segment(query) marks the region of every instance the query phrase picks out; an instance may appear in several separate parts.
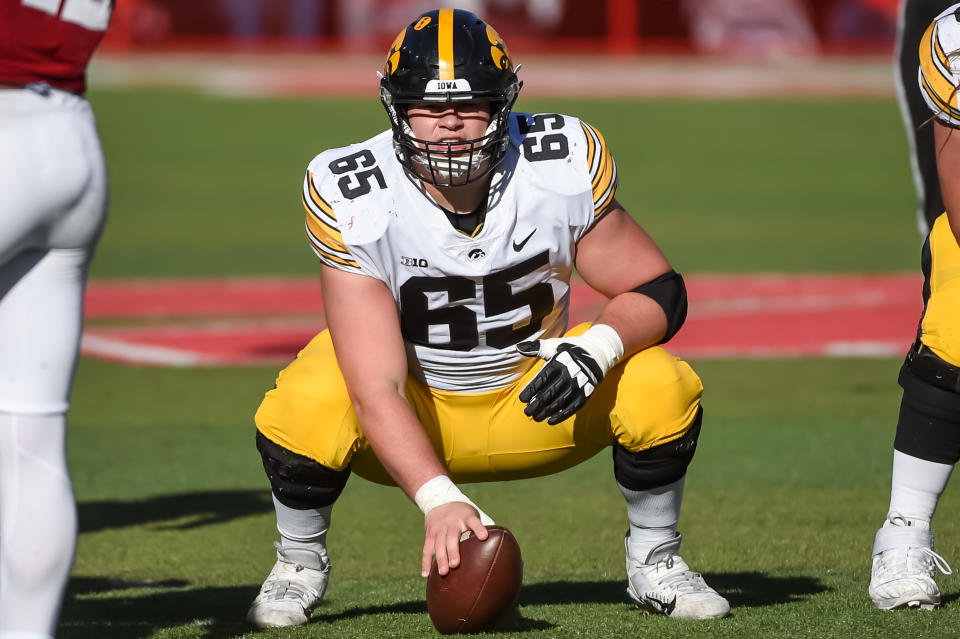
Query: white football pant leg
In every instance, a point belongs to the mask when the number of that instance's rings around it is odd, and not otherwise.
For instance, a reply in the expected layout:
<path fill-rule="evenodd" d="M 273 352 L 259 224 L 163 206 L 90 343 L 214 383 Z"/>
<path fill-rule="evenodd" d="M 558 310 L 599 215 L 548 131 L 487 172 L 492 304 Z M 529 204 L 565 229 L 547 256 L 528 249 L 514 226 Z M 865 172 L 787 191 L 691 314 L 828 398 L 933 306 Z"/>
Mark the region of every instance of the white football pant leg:
<path fill-rule="evenodd" d="M 76 545 L 76 510 L 64 452 L 65 417 L 82 328 L 83 294 L 88 264 L 106 217 L 107 175 L 92 112 L 85 99 L 62 91 L 0 90 L 0 352 L 0 639 L 53 637 Z"/>
<path fill-rule="evenodd" d="M 65 415 L 13 415 L 0 412 L 0 554 L 0 639 L 8 637 L 53 637 L 76 546 L 77 522 L 76 508 L 65 457 Z"/>
<path fill-rule="evenodd" d="M 107 200 L 107 176 L 92 110 L 84 98 L 51 89 L 44 95 L 31 90 L 0 91 L 0 209 L 0 411 L 23 414 L 56 414 L 65 412 L 81 333 L 83 294 L 88 264 L 105 220 Z"/>
<path fill-rule="evenodd" d="M 30 250 L 22 252 L 0 267 L 0 411 L 18 414 L 61 414 L 67 411 L 71 384 L 81 337 L 83 296 L 89 253 L 86 249 L 51 249 L 47 251 Z"/>

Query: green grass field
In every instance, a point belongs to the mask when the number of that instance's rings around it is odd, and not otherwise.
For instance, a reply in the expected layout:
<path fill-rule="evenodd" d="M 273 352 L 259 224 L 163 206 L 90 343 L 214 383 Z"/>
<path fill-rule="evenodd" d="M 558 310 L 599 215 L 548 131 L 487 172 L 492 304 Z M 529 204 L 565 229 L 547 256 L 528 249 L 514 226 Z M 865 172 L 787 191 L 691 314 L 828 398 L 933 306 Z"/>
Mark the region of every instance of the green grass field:
<path fill-rule="evenodd" d="M 859 272 L 915 270 L 919 263 L 918 237 L 913 220 L 915 206 L 904 135 L 896 104 L 891 100 L 765 100 L 757 101 L 581 100 L 521 101 L 517 109 L 572 113 L 595 125 L 606 137 L 620 169 L 619 199 L 644 225 L 682 272 Z M 301 274 L 316 273 L 316 260 L 303 240 L 300 192 L 307 163 L 321 150 L 362 140 L 389 127 L 379 100 L 233 99 L 164 92 L 93 92 L 91 99 L 98 113 L 112 178 L 112 216 L 93 267 L 93 277 Z"/>
<path fill-rule="evenodd" d="M 716 622 L 684 622 L 642 615 L 627 604 L 622 543 L 626 519 L 607 453 L 561 475 L 518 483 L 470 485 L 468 494 L 518 536 L 526 562 L 521 617 L 496 637 L 951 637 L 960 623 L 960 584 L 952 577 L 939 578 L 947 605 L 933 613 L 875 611 L 866 596 L 872 536 L 886 509 L 892 441 L 899 399 L 896 359 L 693 361 L 705 384 L 706 421 L 697 457 L 690 470 L 681 524 L 685 556 L 734 606 L 732 618 Z M 336 509 L 329 542 L 334 568 L 326 602 L 305 629 L 253 632 L 242 615 L 273 562 L 271 542 L 276 536 L 268 488 L 253 442 L 252 414 L 277 371 L 272 368 L 165 369 L 123 366 L 83 360 L 78 370 L 67 442 L 80 512 L 81 540 L 59 635 L 66 638 L 436 637 L 426 613 L 419 561 L 423 518 L 399 492 L 352 478 Z M 519 108 L 576 113 L 597 126 L 610 141 L 621 171 L 621 199 L 659 241 L 677 268 L 685 272 L 886 272 L 915 270 L 919 247 L 904 135 L 892 100 L 781 100 L 750 101 L 528 101 Z M 299 190 L 305 163 L 324 147 L 362 139 L 386 126 L 376 100 L 231 100 L 184 93 L 95 91 L 93 96 L 112 177 L 112 216 L 92 270 L 95 278 L 248 275 L 310 275 L 318 267 L 303 238 Z M 935 523 L 940 553 L 960 563 L 960 496 L 948 490 Z"/>

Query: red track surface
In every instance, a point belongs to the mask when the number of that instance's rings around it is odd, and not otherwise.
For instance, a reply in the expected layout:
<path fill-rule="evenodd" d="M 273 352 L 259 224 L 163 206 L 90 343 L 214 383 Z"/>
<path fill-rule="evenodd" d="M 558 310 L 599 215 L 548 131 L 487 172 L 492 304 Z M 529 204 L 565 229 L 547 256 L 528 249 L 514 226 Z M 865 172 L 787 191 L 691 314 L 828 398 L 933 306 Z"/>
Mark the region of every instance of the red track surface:
<path fill-rule="evenodd" d="M 213 365 L 284 364 L 324 325 L 320 290 L 316 279 L 229 279 L 225 280 L 151 280 L 90 283 L 86 301 L 88 324 L 81 349 L 85 355 L 130 363 L 161 365 Z M 894 356 L 903 353 L 913 338 L 921 310 L 921 279 L 917 274 L 877 276 L 789 276 L 771 275 L 725 276 L 704 275 L 687 277 L 690 311 L 686 325 L 668 347 L 677 355 L 689 358 L 812 356 Z M 571 325 L 594 317 L 604 298 L 579 284 L 572 290 Z"/>

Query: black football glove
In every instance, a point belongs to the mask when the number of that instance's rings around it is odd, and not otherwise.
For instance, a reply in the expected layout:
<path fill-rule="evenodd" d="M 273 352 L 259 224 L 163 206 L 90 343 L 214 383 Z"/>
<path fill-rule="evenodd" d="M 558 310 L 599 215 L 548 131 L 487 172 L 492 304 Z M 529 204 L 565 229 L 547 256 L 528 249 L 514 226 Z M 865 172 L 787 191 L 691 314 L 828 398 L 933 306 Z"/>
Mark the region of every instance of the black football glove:
<path fill-rule="evenodd" d="M 526 404 L 523 412 L 538 422 L 546 420 L 548 424 L 555 425 L 567 419 L 583 406 L 608 371 L 623 355 L 623 345 L 613 328 L 603 325 L 596 325 L 580 336 L 565 338 L 552 338 L 518 343 L 517 348 L 522 355 L 544 358 L 547 362 L 537 374 L 520 392 L 519 399 Z"/>

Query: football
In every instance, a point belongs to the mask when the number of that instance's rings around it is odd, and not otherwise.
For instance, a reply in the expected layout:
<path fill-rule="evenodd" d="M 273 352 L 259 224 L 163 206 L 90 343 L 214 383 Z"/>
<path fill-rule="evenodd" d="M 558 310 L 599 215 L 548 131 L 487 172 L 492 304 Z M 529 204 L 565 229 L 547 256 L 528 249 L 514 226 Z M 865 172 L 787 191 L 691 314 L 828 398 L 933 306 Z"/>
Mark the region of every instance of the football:
<path fill-rule="evenodd" d="M 489 537 L 483 542 L 469 531 L 463 534 L 460 543 L 460 565 L 443 576 L 439 575 L 435 559 L 427 581 L 426 601 L 428 613 L 433 624 L 440 633 L 446 634 L 478 632 L 489 628 L 516 603 L 522 582 L 523 565 L 519 546 L 513 534 L 503 526 L 488 526 Z"/>

